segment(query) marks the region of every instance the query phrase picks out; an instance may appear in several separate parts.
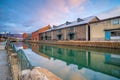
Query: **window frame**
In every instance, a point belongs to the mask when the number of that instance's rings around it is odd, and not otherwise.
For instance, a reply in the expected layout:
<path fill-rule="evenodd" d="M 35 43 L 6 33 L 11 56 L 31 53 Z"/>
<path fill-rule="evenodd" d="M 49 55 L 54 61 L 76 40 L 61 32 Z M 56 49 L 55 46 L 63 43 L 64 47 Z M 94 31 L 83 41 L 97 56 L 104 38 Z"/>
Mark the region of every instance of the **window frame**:
<path fill-rule="evenodd" d="M 120 24 L 120 23 L 119 19 L 113 19 L 112 22 L 113 26 L 114 25 Z"/>

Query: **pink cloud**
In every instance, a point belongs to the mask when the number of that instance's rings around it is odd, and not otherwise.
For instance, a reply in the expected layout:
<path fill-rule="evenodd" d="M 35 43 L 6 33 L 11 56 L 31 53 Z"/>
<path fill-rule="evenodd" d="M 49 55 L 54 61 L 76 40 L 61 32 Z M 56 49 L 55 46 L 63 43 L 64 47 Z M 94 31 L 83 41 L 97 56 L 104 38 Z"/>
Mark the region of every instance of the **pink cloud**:
<path fill-rule="evenodd" d="M 86 3 L 84 2 L 88 0 L 49 0 L 46 4 L 44 8 L 43 6 L 43 9 L 38 11 L 36 14 L 38 16 L 34 19 L 35 23 L 39 23 L 39 22 L 44 24 L 45 25 L 51 24 L 52 25 L 57 25 L 63 23 L 63 21 L 65 22 L 66 20 L 70 20 L 67 18 L 72 17 L 73 17 L 74 14 L 74 16 L 79 14 L 80 16 L 80 12 L 81 14 L 84 9 L 84 6 L 81 5 L 84 3 Z"/>
<path fill-rule="evenodd" d="M 70 7 L 73 7 L 78 6 L 85 2 L 87 0 L 68 0 L 68 3 Z"/>

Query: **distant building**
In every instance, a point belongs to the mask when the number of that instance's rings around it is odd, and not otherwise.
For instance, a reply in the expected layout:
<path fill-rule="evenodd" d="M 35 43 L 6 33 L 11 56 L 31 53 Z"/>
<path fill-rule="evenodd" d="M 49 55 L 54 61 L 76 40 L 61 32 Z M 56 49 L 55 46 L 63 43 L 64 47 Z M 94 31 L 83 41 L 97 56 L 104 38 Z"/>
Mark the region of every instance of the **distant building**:
<path fill-rule="evenodd" d="M 10 36 L 10 32 L 0 32 L 0 41 L 3 41 L 9 38 Z"/>
<path fill-rule="evenodd" d="M 25 40 L 28 36 L 28 34 L 27 33 L 23 33 L 22 38 L 23 36 L 23 40 Z"/>
<path fill-rule="evenodd" d="M 22 34 L 10 34 L 10 37 L 15 38 L 22 38 Z"/>
<path fill-rule="evenodd" d="M 10 32 L 0 32 L 1 37 L 10 37 Z"/>
<path fill-rule="evenodd" d="M 39 34 L 42 33 L 51 28 L 51 26 L 49 25 L 47 26 L 46 26 L 42 28 L 41 28 L 38 30 L 32 33 L 32 40 L 35 41 L 39 41 L 40 39 Z"/>
<path fill-rule="evenodd" d="M 31 40 L 32 36 L 31 38 L 32 35 L 27 33 L 23 33 L 23 35 L 22 36 L 24 41 L 27 40 Z"/>
<path fill-rule="evenodd" d="M 13 40 L 18 41 L 22 41 L 23 39 L 22 34 L 10 34 L 9 37 Z"/>
<path fill-rule="evenodd" d="M 9 38 L 13 40 L 19 40 L 17 41 L 21 40 L 19 41 L 23 40 L 22 35 L 23 34 L 12 34 L 3 32 L 0 34 L 1 38 L 1 39 L 5 39 Z"/>
<path fill-rule="evenodd" d="M 32 40 L 32 34 L 28 34 L 28 35 L 25 40 Z"/>

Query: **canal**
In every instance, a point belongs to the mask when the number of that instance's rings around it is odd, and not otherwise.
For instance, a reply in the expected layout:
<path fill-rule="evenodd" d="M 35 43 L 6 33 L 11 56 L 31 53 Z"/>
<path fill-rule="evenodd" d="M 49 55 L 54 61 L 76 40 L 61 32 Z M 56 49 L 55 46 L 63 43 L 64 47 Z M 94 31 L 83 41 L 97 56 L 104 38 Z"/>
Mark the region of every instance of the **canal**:
<path fill-rule="evenodd" d="M 64 80 L 120 80 L 120 50 L 107 49 L 91 48 L 83 48 L 71 46 L 63 46 L 53 45 L 39 44 L 31 43 L 33 44 L 18 43 L 14 43 L 17 48 L 19 49 L 23 49 L 25 53 L 23 54 L 29 59 L 24 58 L 24 60 L 19 59 L 20 65 L 22 65 L 23 67 L 21 68 L 22 70 L 26 68 L 24 65 L 28 64 L 29 63 L 34 66 L 39 66 L 47 69 L 55 74 Z"/>

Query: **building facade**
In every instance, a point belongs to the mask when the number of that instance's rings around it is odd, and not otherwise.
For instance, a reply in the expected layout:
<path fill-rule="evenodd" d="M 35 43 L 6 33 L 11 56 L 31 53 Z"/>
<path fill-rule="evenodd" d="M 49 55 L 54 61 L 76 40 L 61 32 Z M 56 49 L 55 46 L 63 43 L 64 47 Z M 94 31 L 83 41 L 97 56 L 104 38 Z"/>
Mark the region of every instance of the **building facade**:
<path fill-rule="evenodd" d="M 41 32 L 39 35 L 39 39 L 42 40 L 71 40 L 86 41 L 120 41 L 120 16 L 109 18 L 101 20 L 100 20 L 95 16 L 90 16 L 92 17 L 88 17 L 83 19 L 79 18 L 76 20 L 72 22 L 70 22 L 66 21 L 66 23 L 56 26 L 54 26 L 50 29 L 45 31 L 46 32 Z"/>
<path fill-rule="evenodd" d="M 42 33 L 41 32 L 39 36 L 41 39 L 39 40 L 74 40 L 89 41 L 90 39 L 90 35 L 89 34 L 90 30 L 90 26 L 89 23 L 100 20 L 95 16 L 90 16 L 92 17 L 88 17 L 83 19 L 78 18 L 78 19 L 72 22 L 68 22 L 68 21 L 65 23 L 58 26 L 53 26 L 53 28 L 46 31 Z"/>
<path fill-rule="evenodd" d="M 41 28 L 38 30 L 32 33 L 32 39 L 33 41 L 37 41 L 41 40 L 41 37 L 39 37 L 39 34 L 42 33 L 47 30 L 51 28 L 51 26 L 49 25 L 47 26 L 46 26 L 42 28 Z"/>
<path fill-rule="evenodd" d="M 90 24 L 90 29 L 91 27 L 90 31 L 91 41 L 120 41 L 120 16 L 118 16 L 116 17 L 110 18 L 98 21 L 91 23 Z"/>

